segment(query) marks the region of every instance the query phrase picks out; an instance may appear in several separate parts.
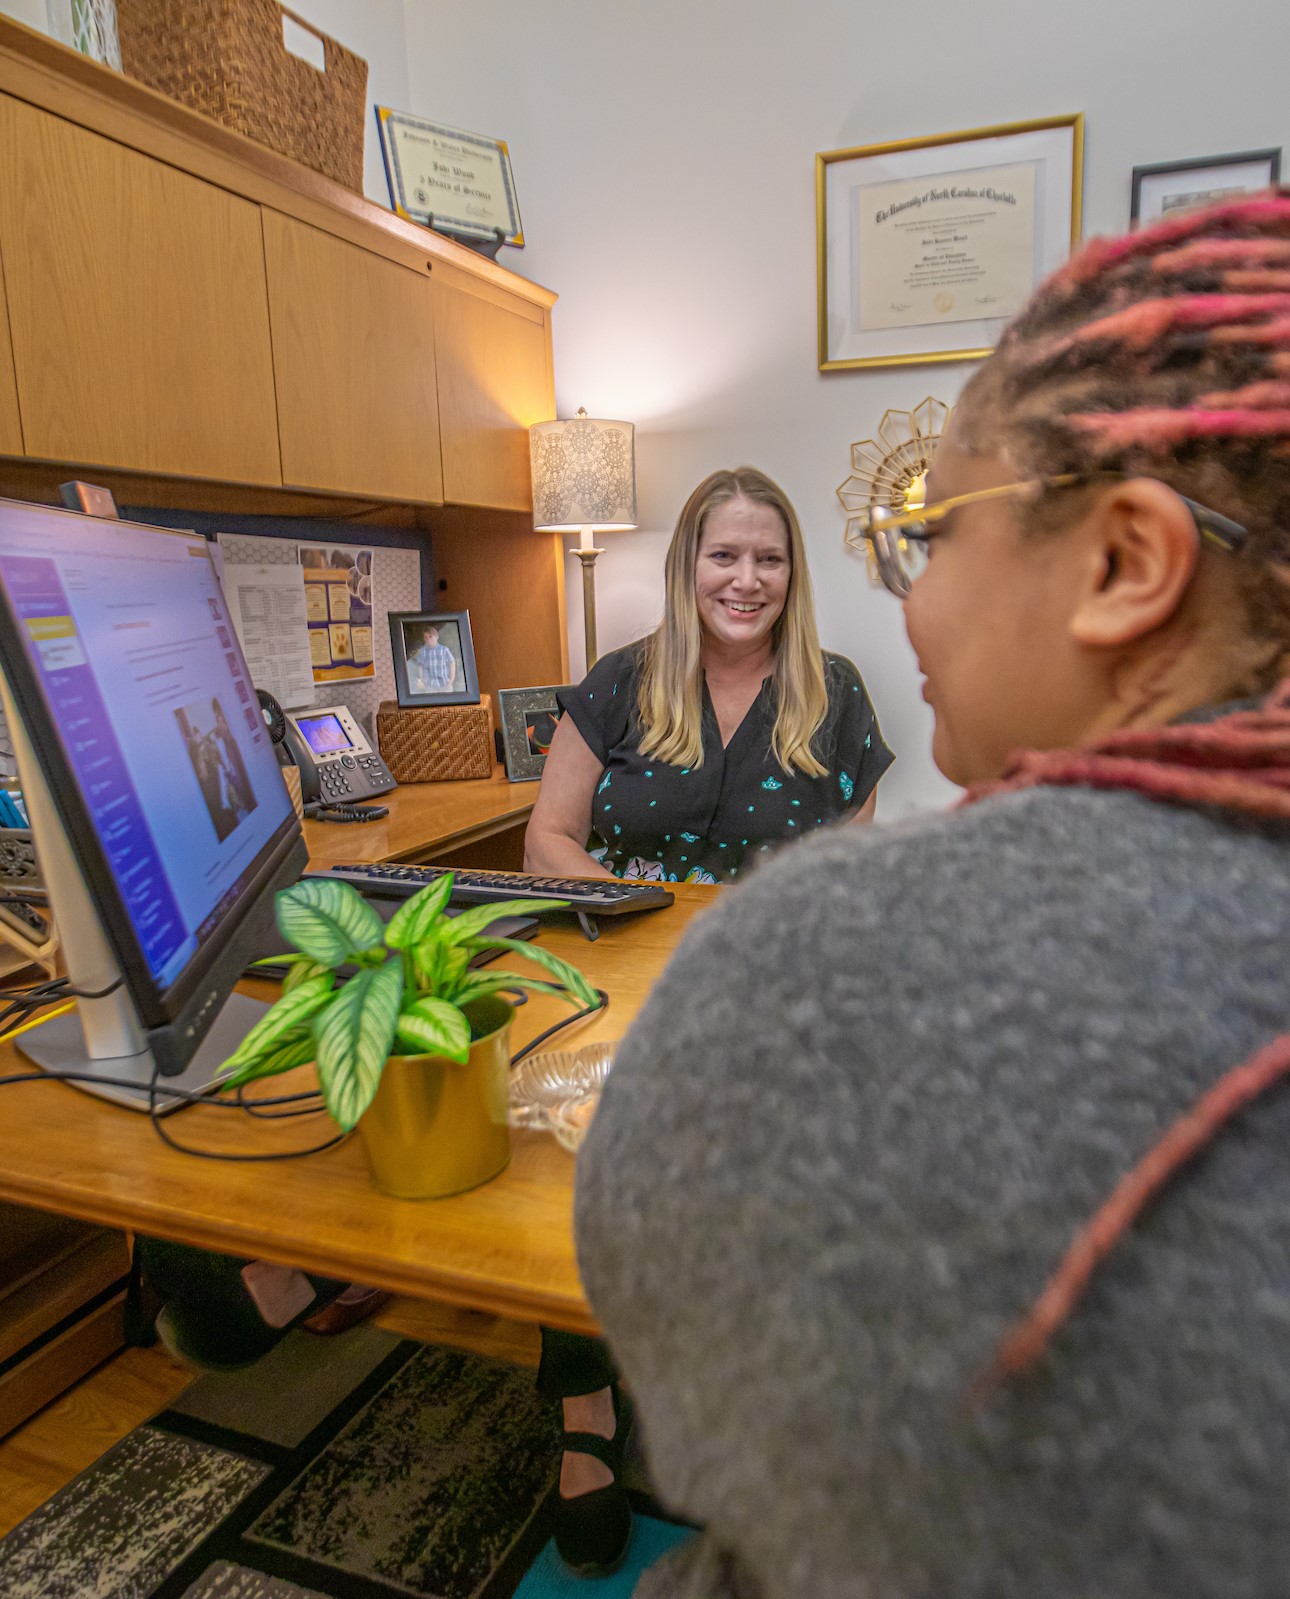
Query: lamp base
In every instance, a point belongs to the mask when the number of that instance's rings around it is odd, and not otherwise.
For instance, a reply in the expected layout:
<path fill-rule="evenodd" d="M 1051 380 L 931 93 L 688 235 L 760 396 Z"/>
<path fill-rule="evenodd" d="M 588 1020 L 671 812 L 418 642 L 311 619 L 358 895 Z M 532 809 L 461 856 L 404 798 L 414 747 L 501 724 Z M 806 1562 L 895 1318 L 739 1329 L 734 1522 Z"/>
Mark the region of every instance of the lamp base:
<path fill-rule="evenodd" d="M 586 670 L 590 671 L 598 656 L 596 633 L 596 611 L 594 570 L 596 558 L 605 552 L 588 544 L 574 550 L 582 565 L 584 632 L 586 663 Z"/>

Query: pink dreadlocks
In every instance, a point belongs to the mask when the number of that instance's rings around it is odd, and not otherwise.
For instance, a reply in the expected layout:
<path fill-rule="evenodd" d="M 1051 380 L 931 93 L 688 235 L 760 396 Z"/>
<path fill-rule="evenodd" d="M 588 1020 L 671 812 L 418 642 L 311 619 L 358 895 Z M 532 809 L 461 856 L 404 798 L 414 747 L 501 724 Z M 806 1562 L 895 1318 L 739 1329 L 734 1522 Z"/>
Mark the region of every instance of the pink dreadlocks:
<path fill-rule="evenodd" d="M 1236 562 L 1252 635 L 1275 646 L 1265 678 L 1237 686 L 1241 692 L 1267 691 L 1282 674 L 1290 647 L 1290 189 L 1278 189 L 1165 221 L 1122 239 L 1094 241 L 1047 281 L 1005 333 L 997 351 L 970 383 L 959 406 L 969 446 L 1006 447 L 1023 476 L 1045 477 L 1106 471 L 1157 478 L 1248 528 L 1251 536 Z"/>

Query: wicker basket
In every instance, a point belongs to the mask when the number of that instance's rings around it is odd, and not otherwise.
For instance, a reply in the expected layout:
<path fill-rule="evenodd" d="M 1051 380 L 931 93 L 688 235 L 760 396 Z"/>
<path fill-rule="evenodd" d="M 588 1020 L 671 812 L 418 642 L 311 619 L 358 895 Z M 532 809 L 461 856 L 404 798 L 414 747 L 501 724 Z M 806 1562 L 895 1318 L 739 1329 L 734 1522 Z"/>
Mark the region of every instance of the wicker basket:
<path fill-rule="evenodd" d="M 495 764 L 491 701 L 486 694 L 478 705 L 405 708 L 392 701 L 383 702 L 378 709 L 377 726 L 380 753 L 399 783 L 416 783 L 489 777 Z"/>
<path fill-rule="evenodd" d="M 368 63 L 272 0 L 118 0 L 118 31 L 124 72 L 207 116 L 360 192 L 362 187 Z M 325 72 L 286 51 L 281 20 L 285 15 L 323 41 Z"/>

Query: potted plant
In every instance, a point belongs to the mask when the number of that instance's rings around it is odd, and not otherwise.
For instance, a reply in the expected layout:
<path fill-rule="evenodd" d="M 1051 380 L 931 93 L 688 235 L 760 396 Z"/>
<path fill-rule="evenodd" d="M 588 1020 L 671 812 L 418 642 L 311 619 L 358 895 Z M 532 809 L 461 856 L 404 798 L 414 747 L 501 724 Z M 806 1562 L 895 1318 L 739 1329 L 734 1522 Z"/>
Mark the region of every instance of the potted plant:
<path fill-rule="evenodd" d="M 278 894 L 278 929 L 298 953 L 291 955 L 282 995 L 223 1065 L 221 1086 L 230 1088 L 314 1061 L 326 1108 L 342 1130 L 359 1129 L 377 1186 L 400 1197 L 431 1198 L 472 1188 L 496 1175 L 509 1161 L 508 1086 L 512 1007 L 504 991 L 522 988 L 555 994 L 588 1006 L 597 1003 L 597 992 L 574 967 L 539 947 L 485 933 L 489 925 L 506 915 L 560 908 L 565 900 L 525 900 L 479 905 L 451 917 L 445 914 L 454 881 L 448 872 L 404 903 L 387 924 L 352 886 L 338 881 L 310 878 Z M 471 957 L 485 949 L 509 949 L 542 967 L 551 980 L 470 968 Z M 357 974 L 337 987 L 338 968 L 356 966 Z"/>

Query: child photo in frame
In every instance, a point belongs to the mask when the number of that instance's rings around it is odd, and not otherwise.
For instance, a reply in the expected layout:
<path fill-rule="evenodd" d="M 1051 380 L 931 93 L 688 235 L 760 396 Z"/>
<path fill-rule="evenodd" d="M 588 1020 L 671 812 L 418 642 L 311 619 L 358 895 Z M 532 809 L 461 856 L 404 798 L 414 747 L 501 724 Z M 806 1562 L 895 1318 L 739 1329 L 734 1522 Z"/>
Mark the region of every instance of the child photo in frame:
<path fill-rule="evenodd" d="M 439 613 L 419 612 L 389 612 L 389 624 L 398 706 L 403 707 L 478 704 L 480 697 L 468 611 Z"/>

